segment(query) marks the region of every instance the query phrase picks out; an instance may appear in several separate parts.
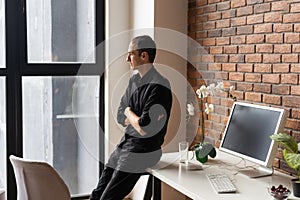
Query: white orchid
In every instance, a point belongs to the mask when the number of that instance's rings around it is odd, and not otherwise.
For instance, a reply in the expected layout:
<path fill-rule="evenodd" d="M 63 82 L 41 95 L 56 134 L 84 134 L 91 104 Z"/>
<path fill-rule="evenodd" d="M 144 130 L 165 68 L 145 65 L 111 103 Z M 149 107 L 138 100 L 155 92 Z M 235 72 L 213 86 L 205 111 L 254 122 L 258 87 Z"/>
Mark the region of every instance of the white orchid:
<path fill-rule="evenodd" d="M 205 103 L 205 110 L 204 110 L 206 114 L 212 113 L 214 110 L 214 105 L 212 104 Z"/>
<path fill-rule="evenodd" d="M 230 86 L 228 90 L 229 97 L 233 99 L 235 102 L 237 99 L 233 94 L 234 90 L 235 90 L 234 86 Z"/>
<path fill-rule="evenodd" d="M 205 98 L 209 96 L 209 95 L 213 96 L 218 92 L 223 91 L 227 91 L 224 88 L 224 83 L 222 82 L 218 82 L 216 86 L 214 83 L 213 83 L 206 87 L 207 86 L 203 85 L 198 89 L 196 91 L 197 96 L 198 94 L 198 98 Z"/>
<path fill-rule="evenodd" d="M 209 94 L 210 95 L 214 96 L 216 92 L 216 88 L 215 84 L 211 84 L 207 87 L 207 91 Z"/>
<path fill-rule="evenodd" d="M 203 85 L 198 89 L 196 91 L 197 96 L 198 94 L 198 98 L 202 98 L 201 99 L 206 97 L 210 94 L 209 91 L 205 85 Z"/>
<path fill-rule="evenodd" d="M 193 104 L 191 103 L 187 104 L 187 120 L 188 122 L 191 117 L 191 116 L 195 115 L 195 112 L 200 112 L 201 117 L 199 117 L 201 130 L 201 137 L 200 142 L 199 144 L 194 146 L 196 154 L 202 156 L 200 161 L 201 162 L 207 162 L 202 159 L 204 154 L 206 157 L 206 161 L 208 156 L 207 152 L 203 152 L 202 149 L 203 146 L 209 146 L 213 150 L 215 151 L 213 145 L 203 141 L 205 141 L 205 115 L 207 115 L 213 112 L 214 112 L 214 105 L 206 102 L 210 100 L 206 98 L 210 95 L 213 96 L 217 93 L 222 92 L 228 92 L 229 97 L 236 101 L 236 97 L 231 94 L 234 90 L 234 86 L 230 86 L 230 87 L 225 89 L 224 87 L 224 83 L 222 82 L 217 82 L 217 84 L 212 83 L 207 86 L 206 85 L 202 85 L 199 89 L 196 90 L 196 94 L 198 95 L 199 101 L 195 104 L 199 103 L 199 110 L 195 109 Z"/>
<path fill-rule="evenodd" d="M 217 93 L 222 92 L 228 92 L 230 98 L 231 98 L 235 101 L 236 101 L 236 97 L 231 93 L 234 91 L 234 86 L 230 86 L 229 88 L 224 88 L 224 82 L 218 82 L 215 84 L 216 83 L 212 83 L 207 86 L 205 85 L 201 85 L 201 87 L 196 90 L 196 95 L 197 93 L 199 100 L 200 98 L 199 104 L 200 110 L 199 110 L 202 115 L 203 116 L 204 116 L 204 113 L 208 114 L 213 112 L 214 110 L 214 106 L 215 105 L 206 103 L 207 101 L 207 99 L 206 99 L 209 95 L 213 96 Z M 196 112 L 194 107 L 193 104 L 187 104 L 188 119 L 196 113 L 194 112 Z M 204 121 L 202 121 L 201 125 L 204 130 Z M 203 117 L 202 116 L 201 120 L 203 120 L 205 118 Z"/>
<path fill-rule="evenodd" d="M 235 86 L 230 86 L 229 89 L 229 93 L 231 93 L 235 90 L 234 87 Z"/>
<path fill-rule="evenodd" d="M 196 94 L 198 95 L 198 98 L 201 98 L 201 92 L 200 88 L 196 90 Z"/>
<path fill-rule="evenodd" d="M 188 113 L 190 116 L 194 116 L 195 114 L 195 109 L 192 103 L 188 103 L 190 104 L 187 104 L 187 109 Z"/>

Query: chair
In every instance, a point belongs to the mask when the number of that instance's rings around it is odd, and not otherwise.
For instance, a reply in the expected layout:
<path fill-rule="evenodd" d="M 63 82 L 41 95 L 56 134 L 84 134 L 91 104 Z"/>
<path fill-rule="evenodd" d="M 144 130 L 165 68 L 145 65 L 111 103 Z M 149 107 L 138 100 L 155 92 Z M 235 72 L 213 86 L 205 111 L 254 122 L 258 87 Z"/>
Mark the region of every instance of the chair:
<path fill-rule="evenodd" d="M 60 176 L 52 166 L 45 162 L 28 160 L 11 155 L 9 158 L 12 164 L 14 170 L 17 186 L 17 199 L 20 200 L 70 200 L 71 196 L 68 187 Z"/>
<path fill-rule="evenodd" d="M 6 200 L 5 191 L 5 190 L 0 188 L 0 200 Z"/>

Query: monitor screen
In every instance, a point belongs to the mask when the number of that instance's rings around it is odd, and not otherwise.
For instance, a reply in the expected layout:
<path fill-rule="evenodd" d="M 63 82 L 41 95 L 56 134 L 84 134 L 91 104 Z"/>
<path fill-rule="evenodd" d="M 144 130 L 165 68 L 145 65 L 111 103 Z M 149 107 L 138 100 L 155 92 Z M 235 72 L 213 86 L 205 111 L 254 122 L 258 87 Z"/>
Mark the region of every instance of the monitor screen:
<path fill-rule="evenodd" d="M 265 106 L 261 106 L 252 104 L 235 102 L 232 107 L 231 113 L 228 120 L 222 141 L 221 140 L 220 150 L 227 152 L 239 157 L 244 158 L 260 165 L 267 167 L 271 167 L 273 163 L 275 154 L 277 149 L 277 144 L 274 144 L 274 141 L 270 139 L 270 136 L 275 133 L 282 132 L 284 127 L 286 118 L 284 109 L 274 108 Z"/>

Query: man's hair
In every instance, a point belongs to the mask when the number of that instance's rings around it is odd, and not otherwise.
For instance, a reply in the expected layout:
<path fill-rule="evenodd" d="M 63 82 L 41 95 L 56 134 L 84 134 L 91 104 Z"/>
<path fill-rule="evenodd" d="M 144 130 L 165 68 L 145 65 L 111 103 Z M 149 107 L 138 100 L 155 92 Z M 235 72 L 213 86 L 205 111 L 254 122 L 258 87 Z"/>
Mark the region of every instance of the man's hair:
<path fill-rule="evenodd" d="M 149 57 L 149 62 L 152 63 L 153 63 L 156 55 L 156 45 L 154 41 L 151 37 L 146 35 L 141 35 L 143 36 L 138 36 L 132 39 L 132 44 L 136 45 L 136 49 L 139 53 L 140 56 L 142 52 L 147 52 Z"/>

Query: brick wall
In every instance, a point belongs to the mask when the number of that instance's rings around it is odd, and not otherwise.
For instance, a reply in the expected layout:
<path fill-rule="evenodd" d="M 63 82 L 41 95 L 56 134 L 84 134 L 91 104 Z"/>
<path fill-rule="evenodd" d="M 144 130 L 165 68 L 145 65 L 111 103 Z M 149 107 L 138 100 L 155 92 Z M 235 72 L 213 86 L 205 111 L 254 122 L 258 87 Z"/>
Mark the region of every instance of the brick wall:
<path fill-rule="evenodd" d="M 285 132 L 293 135 L 300 142 L 300 93 L 299 78 L 300 66 L 299 62 L 300 42 L 300 0 L 294 0 L 193 0 L 189 0 L 188 21 L 188 32 L 189 36 L 198 42 L 207 52 L 207 54 L 201 54 L 194 50 L 189 53 L 191 63 L 188 66 L 188 80 L 194 89 L 198 88 L 205 80 L 206 83 L 215 82 L 219 79 L 224 81 L 225 85 L 234 85 L 236 89 L 235 95 L 240 102 L 249 102 L 283 108 L 288 111 L 288 118 L 285 127 Z M 222 95 L 210 98 L 216 106 L 215 112 L 206 118 L 206 129 L 205 134 L 218 139 L 222 137 L 220 134 L 224 129 L 228 114 L 233 101 L 226 96 Z M 281 151 L 279 150 L 275 162 L 275 166 L 287 171 L 290 169 L 283 163 Z M 199 141 L 200 128 L 195 141 Z M 217 146 L 220 141 L 216 141 Z"/>

